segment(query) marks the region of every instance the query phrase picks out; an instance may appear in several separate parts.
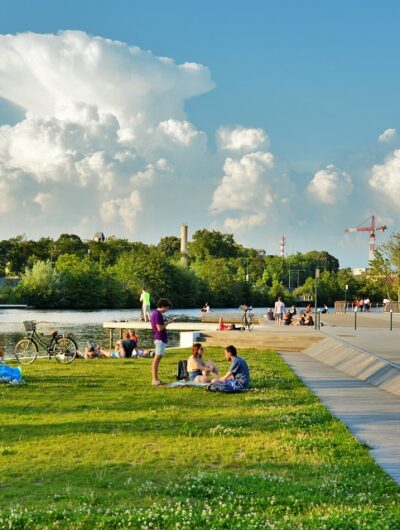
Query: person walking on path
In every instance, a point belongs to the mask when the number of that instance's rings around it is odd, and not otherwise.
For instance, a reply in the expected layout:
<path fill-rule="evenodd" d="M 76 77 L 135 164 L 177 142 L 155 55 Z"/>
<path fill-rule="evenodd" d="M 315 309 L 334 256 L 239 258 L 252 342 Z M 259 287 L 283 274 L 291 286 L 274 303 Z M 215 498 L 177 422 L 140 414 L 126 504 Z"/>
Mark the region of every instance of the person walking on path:
<path fill-rule="evenodd" d="M 285 304 L 284 303 L 281 299 L 281 297 L 278 297 L 277 301 L 275 303 L 275 315 L 276 325 L 281 325 L 282 323 L 283 314 L 286 312 Z"/>
<path fill-rule="evenodd" d="M 168 340 L 168 336 L 166 328 L 169 322 L 164 320 L 164 314 L 171 308 L 171 303 L 166 298 L 160 298 L 157 303 L 157 308 L 152 312 L 150 320 L 155 348 L 155 354 L 152 365 L 152 385 L 157 386 L 164 384 L 159 380 L 158 371 L 159 364 L 167 346 Z"/>
<path fill-rule="evenodd" d="M 151 321 L 150 320 L 150 294 L 143 286 L 141 292 L 140 300 L 142 303 L 142 315 L 145 322 Z"/>

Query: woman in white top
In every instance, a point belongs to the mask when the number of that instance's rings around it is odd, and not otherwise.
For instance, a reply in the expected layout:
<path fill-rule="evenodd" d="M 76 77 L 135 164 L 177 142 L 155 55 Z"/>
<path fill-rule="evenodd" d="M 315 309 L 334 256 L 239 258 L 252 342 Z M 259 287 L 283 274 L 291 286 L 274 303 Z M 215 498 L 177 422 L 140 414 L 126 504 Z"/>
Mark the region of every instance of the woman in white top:
<path fill-rule="evenodd" d="M 215 364 L 211 361 L 204 361 L 203 356 L 204 349 L 200 343 L 194 343 L 192 349 L 192 354 L 189 358 L 187 362 L 187 372 L 188 372 L 190 381 L 200 382 L 207 383 L 211 382 L 212 377 L 218 376 L 218 370 Z"/>

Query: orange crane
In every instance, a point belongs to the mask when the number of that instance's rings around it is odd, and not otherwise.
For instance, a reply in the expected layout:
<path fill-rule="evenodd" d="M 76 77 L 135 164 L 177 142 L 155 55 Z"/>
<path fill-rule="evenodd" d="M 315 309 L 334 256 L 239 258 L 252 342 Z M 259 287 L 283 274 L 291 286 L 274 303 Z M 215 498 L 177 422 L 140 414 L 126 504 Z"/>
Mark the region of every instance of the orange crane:
<path fill-rule="evenodd" d="M 374 214 L 372 215 L 371 218 L 368 218 L 355 228 L 346 228 L 345 231 L 346 233 L 355 232 L 369 232 L 370 235 L 369 240 L 369 261 L 374 260 L 375 248 L 375 232 L 378 231 L 382 232 L 386 230 L 388 226 L 384 225 L 380 226 L 376 226 L 376 222 Z M 360 226 L 365 223 L 370 220 L 370 226 Z"/>

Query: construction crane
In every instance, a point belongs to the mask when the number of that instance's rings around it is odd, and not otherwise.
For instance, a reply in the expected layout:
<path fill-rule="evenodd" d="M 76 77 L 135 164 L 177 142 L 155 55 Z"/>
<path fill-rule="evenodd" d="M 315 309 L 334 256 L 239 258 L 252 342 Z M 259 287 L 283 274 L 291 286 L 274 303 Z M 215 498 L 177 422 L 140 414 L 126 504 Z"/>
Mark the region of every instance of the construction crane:
<path fill-rule="evenodd" d="M 378 231 L 382 232 L 386 230 L 388 226 L 384 225 L 380 226 L 376 226 L 376 222 L 374 214 L 369 218 L 368 218 L 355 228 L 346 228 L 345 231 L 346 233 L 355 232 L 369 232 L 370 235 L 369 240 L 369 261 L 374 260 L 375 248 L 375 232 Z M 370 220 L 370 226 L 360 226 L 365 223 Z"/>

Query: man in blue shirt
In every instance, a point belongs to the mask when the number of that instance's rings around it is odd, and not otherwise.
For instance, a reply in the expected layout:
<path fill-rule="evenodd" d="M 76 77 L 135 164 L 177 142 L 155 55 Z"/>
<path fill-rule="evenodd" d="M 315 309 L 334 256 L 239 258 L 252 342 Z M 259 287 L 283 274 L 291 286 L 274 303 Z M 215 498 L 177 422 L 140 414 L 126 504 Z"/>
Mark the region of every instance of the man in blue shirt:
<path fill-rule="evenodd" d="M 248 366 L 245 360 L 238 356 L 236 349 L 232 344 L 225 349 L 225 357 L 227 361 L 232 362 L 228 371 L 222 378 L 214 379 L 209 389 L 211 390 L 223 392 L 239 392 L 248 389 L 250 385 L 250 375 Z"/>

